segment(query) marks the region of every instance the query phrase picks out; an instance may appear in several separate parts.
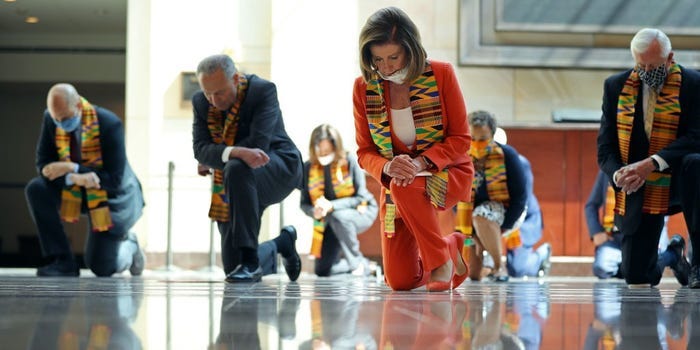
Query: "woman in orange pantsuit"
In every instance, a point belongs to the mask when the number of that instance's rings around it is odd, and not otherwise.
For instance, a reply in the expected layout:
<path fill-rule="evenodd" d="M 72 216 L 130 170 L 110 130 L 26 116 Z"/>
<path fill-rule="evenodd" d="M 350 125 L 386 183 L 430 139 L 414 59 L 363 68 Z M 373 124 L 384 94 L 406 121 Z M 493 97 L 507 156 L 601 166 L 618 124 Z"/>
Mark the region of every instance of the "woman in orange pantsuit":
<path fill-rule="evenodd" d="M 353 96 L 358 160 L 361 167 L 382 184 L 384 192 L 380 197 L 380 212 L 383 261 L 386 282 L 393 290 L 409 290 L 425 285 L 429 291 L 441 291 L 455 288 L 466 278 L 468 269 L 459 253 L 464 238 L 459 232 L 442 237 L 437 212 L 452 208 L 458 201 L 468 199 L 474 171 L 471 161 L 467 154 L 471 138 L 469 133 L 465 103 L 453 69 L 450 64 L 427 59 L 417 27 L 401 9 L 390 7 L 380 10 L 369 17 L 360 34 L 360 63 L 362 74 L 355 82 Z"/>

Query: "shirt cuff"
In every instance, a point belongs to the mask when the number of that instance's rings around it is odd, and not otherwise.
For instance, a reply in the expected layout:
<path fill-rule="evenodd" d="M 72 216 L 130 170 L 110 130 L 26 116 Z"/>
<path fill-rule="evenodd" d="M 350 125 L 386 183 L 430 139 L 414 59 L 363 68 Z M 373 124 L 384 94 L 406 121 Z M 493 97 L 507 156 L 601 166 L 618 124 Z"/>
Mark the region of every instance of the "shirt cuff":
<path fill-rule="evenodd" d="M 71 186 L 75 183 L 72 181 L 72 177 L 70 175 L 74 173 L 78 173 L 79 171 L 79 164 L 75 163 L 72 164 L 74 164 L 74 168 L 72 173 L 69 173 L 65 175 L 65 179 L 64 180 L 66 185 L 69 186 Z"/>
<path fill-rule="evenodd" d="M 665 160 L 659 156 L 655 154 L 650 156 L 659 164 L 659 171 L 663 171 L 669 168 L 669 166 L 667 162 L 665 162 Z"/>
<path fill-rule="evenodd" d="M 65 180 L 64 178 L 65 184 L 66 186 L 70 186 L 74 185 L 74 183 L 71 176 L 70 175 L 74 173 L 69 173 L 65 175 Z"/>
<path fill-rule="evenodd" d="M 224 150 L 221 157 L 223 163 L 226 163 L 229 159 L 230 153 L 234 148 L 234 146 L 227 146 Z"/>

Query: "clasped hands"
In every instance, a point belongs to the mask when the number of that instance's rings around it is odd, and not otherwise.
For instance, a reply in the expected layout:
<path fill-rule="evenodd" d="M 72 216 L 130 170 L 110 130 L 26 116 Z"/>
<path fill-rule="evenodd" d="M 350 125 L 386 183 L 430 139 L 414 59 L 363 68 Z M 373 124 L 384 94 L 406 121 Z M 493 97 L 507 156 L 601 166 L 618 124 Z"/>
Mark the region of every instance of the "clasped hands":
<path fill-rule="evenodd" d="M 647 176 L 653 172 L 655 168 L 650 157 L 643 160 L 625 166 L 616 171 L 613 177 L 616 186 L 620 188 L 624 193 L 629 194 L 633 193 L 643 186 L 646 180 Z"/>
<path fill-rule="evenodd" d="M 404 187 L 410 184 L 414 181 L 417 174 L 427 168 L 427 164 L 419 160 L 418 157 L 412 159 L 409 155 L 403 154 L 395 157 L 384 166 L 384 173 L 392 178 L 392 182 L 400 186 Z"/>
<path fill-rule="evenodd" d="M 264 166 L 269 162 L 270 158 L 263 150 L 256 148 L 251 148 L 236 146 L 230 151 L 229 159 L 238 158 L 245 162 L 248 166 L 254 169 Z"/>
<path fill-rule="evenodd" d="M 238 158 L 245 162 L 250 167 L 254 169 L 264 166 L 269 162 L 270 158 L 263 150 L 256 148 L 251 148 L 236 146 L 231 151 L 229 155 L 229 159 Z M 211 168 L 205 164 L 198 163 L 197 172 L 200 176 L 208 176 L 211 172 Z"/>
<path fill-rule="evenodd" d="M 72 173 L 75 168 L 75 163 L 63 161 L 59 161 L 55 162 L 51 162 L 42 168 L 42 175 L 52 181 L 69 173 L 74 184 L 89 189 L 100 189 L 100 180 L 95 172 L 83 173 Z"/>
<path fill-rule="evenodd" d="M 317 199 L 315 204 L 313 210 L 314 219 L 319 220 L 325 217 L 333 208 L 333 206 L 331 202 L 323 196 L 322 196 Z"/>

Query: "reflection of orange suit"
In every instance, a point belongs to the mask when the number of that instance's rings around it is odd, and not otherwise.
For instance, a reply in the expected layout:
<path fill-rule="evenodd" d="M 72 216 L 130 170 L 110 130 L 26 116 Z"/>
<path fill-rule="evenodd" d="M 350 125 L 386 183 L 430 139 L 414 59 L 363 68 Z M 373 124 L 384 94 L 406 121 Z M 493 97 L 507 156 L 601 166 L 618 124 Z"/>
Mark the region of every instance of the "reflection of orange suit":
<path fill-rule="evenodd" d="M 456 349 L 460 345 L 465 343 L 462 327 L 469 310 L 469 304 L 459 298 L 455 300 L 433 299 L 428 298 L 421 301 L 412 300 L 388 299 L 384 302 L 381 324 L 381 330 L 378 349 Z"/>
<path fill-rule="evenodd" d="M 382 171 L 388 160 L 380 155 L 371 135 L 367 118 L 366 103 L 366 84 L 360 76 L 355 82 L 353 96 L 358 160 L 360 165 L 385 187 L 391 190 L 392 199 L 396 206 L 395 235 L 391 238 L 387 238 L 382 223 L 382 252 L 386 281 L 392 289 L 399 290 L 411 289 L 424 285 L 429 279 L 429 272 L 447 262 L 450 258 L 447 241 L 443 240 L 437 214 L 438 210 L 431 203 L 425 191 L 426 177 L 417 177 L 413 183 L 405 187 L 396 187 Z M 439 92 L 444 132 L 443 142 L 436 142 L 421 154 L 426 157 L 436 166 L 431 171 L 440 171 L 449 167 L 449 175 L 445 209 L 450 209 L 459 201 L 469 200 L 471 184 L 474 172 L 471 161 L 467 154 L 471 139 L 468 127 L 465 103 L 453 69 L 448 63 L 431 61 Z M 392 133 L 392 145 L 394 155 L 407 154 L 413 157 L 418 156 L 414 150 L 410 150 Z M 387 106 L 388 117 L 391 123 L 390 83 L 383 81 L 384 96 Z M 380 196 L 380 218 L 383 222 L 386 209 L 384 196 Z"/>

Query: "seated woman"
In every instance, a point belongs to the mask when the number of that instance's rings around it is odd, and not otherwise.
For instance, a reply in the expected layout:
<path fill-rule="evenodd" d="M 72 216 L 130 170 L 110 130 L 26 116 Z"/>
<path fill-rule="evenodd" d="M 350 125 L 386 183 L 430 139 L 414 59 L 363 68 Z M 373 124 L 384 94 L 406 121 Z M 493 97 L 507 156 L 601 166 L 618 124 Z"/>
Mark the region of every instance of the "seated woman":
<path fill-rule="evenodd" d="M 515 149 L 507 145 L 495 142 L 496 120 L 491 113 L 484 111 L 477 111 L 469 114 L 468 119 L 471 134 L 473 139 L 469 151 L 475 170 L 475 174 L 472 186 L 471 202 L 458 204 L 457 213 L 457 229 L 470 236 L 474 232 L 473 239 L 474 244 L 469 249 L 470 280 L 481 280 L 484 251 L 494 259 L 493 276 L 496 281 L 508 281 L 508 276 L 500 264 L 503 250 L 501 237 L 507 237 L 521 225 L 525 217 L 527 197 L 527 182 L 519 156 Z"/>
<path fill-rule="evenodd" d="M 310 137 L 309 152 L 309 159 L 304 166 L 300 206 L 304 213 L 314 219 L 314 225 L 311 254 L 315 256 L 315 272 L 319 277 L 352 272 L 361 268 L 368 272 L 368 261 L 361 252 L 357 235 L 370 228 L 378 214 L 378 206 L 375 199 L 365 186 L 365 174 L 359 166 L 355 157 L 350 155 L 343 147 L 341 136 L 335 128 L 327 124 L 322 124 L 314 129 Z"/>

